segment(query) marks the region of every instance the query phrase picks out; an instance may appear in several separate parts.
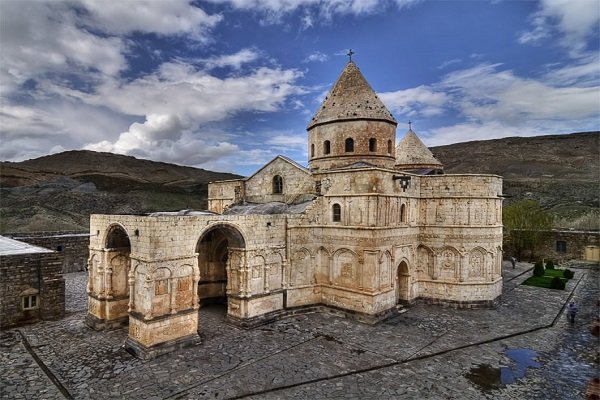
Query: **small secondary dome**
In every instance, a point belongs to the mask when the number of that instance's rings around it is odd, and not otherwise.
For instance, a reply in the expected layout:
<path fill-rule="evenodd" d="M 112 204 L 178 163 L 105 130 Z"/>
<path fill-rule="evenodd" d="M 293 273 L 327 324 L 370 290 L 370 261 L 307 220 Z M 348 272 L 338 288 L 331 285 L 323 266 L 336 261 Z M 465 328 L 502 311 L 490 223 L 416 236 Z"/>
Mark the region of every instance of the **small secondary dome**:
<path fill-rule="evenodd" d="M 366 80 L 354 62 L 349 61 L 331 90 L 312 119 L 307 128 L 309 130 L 318 125 L 324 124 L 337 121 L 363 119 L 372 120 L 383 120 L 397 125 L 396 121 L 390 112 L 376 94 Z"/>
<path fill-rule="evenodd" d="M 396 148 L 396 169 L 408 171 L 421 170 L 435 170 L 428 173 L 440 173 L 443 169 L 443 165 L 433 154 L 418 137 L 412 129 L 409 129 Z"/>

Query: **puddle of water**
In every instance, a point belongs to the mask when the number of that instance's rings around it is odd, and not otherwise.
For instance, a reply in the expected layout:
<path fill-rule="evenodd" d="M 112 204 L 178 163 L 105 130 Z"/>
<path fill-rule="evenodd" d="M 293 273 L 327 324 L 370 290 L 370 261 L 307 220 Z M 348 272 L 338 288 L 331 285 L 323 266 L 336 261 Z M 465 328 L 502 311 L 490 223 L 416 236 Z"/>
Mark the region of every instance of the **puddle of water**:
<path fill-rule="evenodd" d="M 472 368 L 465 376 L 468 379 L 479 386 L 479 387 L 485 391 L 493 390 L 498 388 L 500 384 L 500 380 L 501 376 L 500 369 L 492 367 L 488 364 L 483 364 Z"/>
<path fill-rule="evenodd" d="M 496 368 L 486 364 L 482 364 L 472 368 L 465 376 L 469 380 L 479 386 L 482 390 L 487 391 L 497 389 L 501 386 L 511 384 L 517 380 L 525 376 L 527 368 L 539 368 L 541 365 L 533 359 L 538 356 L 535 351 L 528 349 L 507 349 L 505 353 L 510 358 L 512 366 L 506 367 Z"/>
<path fill-rule="evenodd" d="M 538 356 L 535 351 L 528 349 L 506 349 L 506 355 L 513 361 L 513 365 L 509 367 L 500 367 L 501 377 L 501 384 L 513 384 L 516 380 L 525 376 L 527 368 L 539 368 L 541 365 L 533 359 Z"/>

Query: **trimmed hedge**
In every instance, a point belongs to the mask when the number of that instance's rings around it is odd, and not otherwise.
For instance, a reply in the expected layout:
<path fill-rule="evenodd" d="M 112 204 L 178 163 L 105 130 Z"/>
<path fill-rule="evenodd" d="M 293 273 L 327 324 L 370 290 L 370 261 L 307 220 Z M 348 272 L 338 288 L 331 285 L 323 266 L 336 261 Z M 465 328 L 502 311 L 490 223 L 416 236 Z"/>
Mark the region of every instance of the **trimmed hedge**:
<path fill-rule="evenodd" d="M 565 283 L 560 277 L 556 276 L 552 278 L 552 279 L 550 282 L 550 288 L 555 289 L 564 290 L 565 288 Z"/>
<path fill-rule="evenodd" d="M 544 276 L 544 266 L 542 262 L 540 261 L 539 261 L 535 263 L 533 271 L 533 276 L 537 276 L 540 277 Z"/>
<path fill-rule="evenodd" d="M 546 264 L 545 268 L 548 269 L 555 269 L 555 266 L 552 260 L 548 260 L 546 263 Z"/>
<path fill-rule="evenodd" d="M 568 269 L 565 269 L 563 273 L 563 277 L 566 279 L 572 279 L 574 275 L 574 272 Z"/>

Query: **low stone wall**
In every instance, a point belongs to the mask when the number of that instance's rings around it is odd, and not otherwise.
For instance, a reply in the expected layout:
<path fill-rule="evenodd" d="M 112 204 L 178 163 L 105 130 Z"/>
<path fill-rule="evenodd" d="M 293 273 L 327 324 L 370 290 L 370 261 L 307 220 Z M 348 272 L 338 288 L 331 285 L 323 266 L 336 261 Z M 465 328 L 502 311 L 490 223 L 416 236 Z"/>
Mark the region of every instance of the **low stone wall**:
<path fill-rule="evenodd" d="M 598 261 L 598 247 L 600 247 L 600 232 L 596 231 L 565 231 L 553 230 L 548 236 L 543 244 L 541 253 L 545 259 L 551 259 L 556 262 L 563 262 L 569 260 L 579 260 Z M 596 248 L 595 252 L 590 249 Z"/>
<path fill-rule="evenodd" d="M 57 319 L 63 317 L 65 312 L 65 283 L 61 272 L 62 266 L 62 259 L 60 253 L 33 253 L 29 254 L 9 255 L 0 257 L 0 328 L 4 329 L 23 324 L 38 321 L 42 319 Z M 37 296 L 35 307 L 24 309 L 23 297 Z"/>
<path fill-rule="evenodd" d="M 86 270 L 89 256 L 89 232 L 66 231 L 58 232 L 9 233 L 3 235 L 13 239 L 52 250 L 61 254 L 63 260 L 62 269 L 63 273 L 77 272 Z"/>

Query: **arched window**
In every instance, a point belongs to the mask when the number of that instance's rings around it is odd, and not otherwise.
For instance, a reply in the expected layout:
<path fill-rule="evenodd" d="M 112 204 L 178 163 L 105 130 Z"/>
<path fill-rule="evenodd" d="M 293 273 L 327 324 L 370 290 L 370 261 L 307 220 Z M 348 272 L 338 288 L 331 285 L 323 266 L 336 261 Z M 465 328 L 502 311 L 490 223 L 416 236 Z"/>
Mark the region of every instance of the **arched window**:
<path fill-rule="evenodd" d="M 277 175 L 273 177 L 273 194 L 282 194 L 283 192 L 283 179 L 281 176 Z"/>
<path fill-rule="evenodd" d="M 331 150 L 330 142 L 329 140 L 325 140 L 323 144 L 323 153 L 326 154 L 330 154 Z"/>
<path fill-rule="evenodd" d="M 376 152 L 377 150 L 377 139 L 373 138 L 369 139 L 369 151 L 372 152 Z"/>
<path fill-rule="evenodd" d="M 311 144 L 311 157 L 314 157 L 315 153 L 315 145 L 313 144 Z"/>
<path fill-rule="evenodd" d="M 400 208 L 400 222 L 406 222 L 406 207 L 403 203 Z"/>
<path fill-rule="evenodd" d="M 338 204 L 336 203 L 332 205 L 332 221 L 335 222 L 340 222 L 341 220 L 341 206 Z"/>
<path fill-rule="evenodd" d="M 354 152 L 354 141 L 352 138 L 349 138 L 345 139 L 345 152 Z"/>
<path fill-rule="evenodd" d="M 388 140 L 387 145 L 387 150 L 388 154 L 392 154 L 392 141 L 390 140 Z"/>

